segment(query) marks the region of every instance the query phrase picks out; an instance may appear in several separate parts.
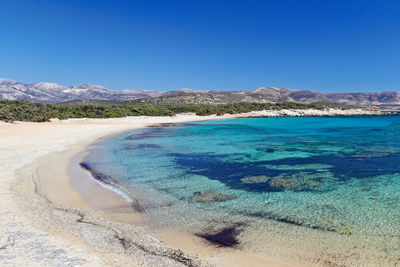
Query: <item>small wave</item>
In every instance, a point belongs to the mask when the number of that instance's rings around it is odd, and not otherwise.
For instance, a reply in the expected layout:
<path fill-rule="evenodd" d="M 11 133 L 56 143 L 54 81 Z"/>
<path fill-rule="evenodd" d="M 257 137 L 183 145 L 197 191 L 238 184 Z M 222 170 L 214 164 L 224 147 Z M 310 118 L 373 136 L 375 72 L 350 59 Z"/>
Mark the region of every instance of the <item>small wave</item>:
<path fill-rule="evenodd" d="M 91 177 L 103 187 L 108 189 L 116 193 L 128 201 L 134 210 L 139 211 L 143 211 L 143 209 L 138 203 L 136 199 L 131 193 L 120 185 L 112 176 L 104 174 L 96 170 L 92 167 L 86 162 L 81 162 L 80 165 L 89 175 Z"/>

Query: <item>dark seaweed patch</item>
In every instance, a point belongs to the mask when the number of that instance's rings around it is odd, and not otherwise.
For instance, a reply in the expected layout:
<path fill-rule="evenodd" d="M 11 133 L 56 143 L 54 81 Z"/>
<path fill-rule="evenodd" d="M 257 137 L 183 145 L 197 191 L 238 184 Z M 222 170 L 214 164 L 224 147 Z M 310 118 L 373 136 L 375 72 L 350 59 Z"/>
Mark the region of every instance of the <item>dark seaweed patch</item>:
<path fill-rule="evenodd" d="M 188 126 L 195 127 L 214 126 L 225 126 L 228 124 L 222 124 L 204 123 L 192 123 L 188 122 L 190 123 L 159 123 L 153 124 L 147 127 L 155 127 L 160 128 L 171 127 Z M 228 125 L 233 125 L 240 126 L 240 124 L 230 124 Z"/>
<path fill-rule="evenodd" d="M 180 123 L 157 123 L 159 124 L 154 124 L 147 127 L 158 127 L 156 128 L 160 127 L 162 128 L 165 127 L 173 127 L 182 126 L 182 124 Z"/>
<path fill-rule="evenodd" d="M 334 175 L 336 177 L 344 181 L 350 178 L 355 178 L 362 179 L 377 175 L 390 174 L 398 173 L 400 170 L 400 155 L 396 153 L 375 157 L 372 155 L 371 157 L 359 158 L 343 155 L 339 156 L 330 154 L 331 155 L 314 156 L 306 158 L 290 158 L 274 161 L 269 164 L 283 165 L 304 164 L 312 164 L 316 162 L 323 164 L 329 164 L 333 166 L 330 170 Z"/>
<path fill-rule="evenodd" d="M 258 151 L 269 153 L 273 153 L 275 150 L 276 149 L 270 148 L 256 148 L 257 152 Z"/>
<path fill-rule="evenodd" d="M 204 239 L 210 243 L 218 247 L 235 247 L 239 245 L 240 243 L 237 237 L 238 235 L 242 230 L 242 228 L 243 224 L 237 224 L 227 227 L 226 227 L 216 232 L 199 233 L 195 235 Z"/>
<path fill-rule="evenodd" d="M 149 128 L 145 128 L 140 130 L 136 130 L 131 134 L 126 137 L 125 140 L 139 140 L 155 138 L 159 138 L 163 137 L 168 136 L 171 134 L 170 131 L 165 128 L 156 127 L 153 127 Z"/>
<path fill-rule="evenodd" d="M 162 147 L 156 144 L 146 143 L 142 143 L 140 144 L 128 144 L 124 146 L 124 149 L 127 150 L 140 150 L 155 149 L 159 149 Z"/>
<path fill-rule="evenodd" d="M 305 158 L 287 158 L 278 160 L 266 161 L 253 161 L 243 162 L 231 160 L 232 158 L 237 157 L 246 158 L 247 154 L 231 154 L 227 155 L 223 154 L 218 155 L 209 153 L 192 153 L 188 154 L 178 153 L 168 153 L 177 165 L 189 174 L 195 174 L 205 176 L 211 179 L 220 181 L 230 187 L 230 188 L 256 192 L 276 192 L 281 190 L 270 186 L 267 184 L 245 184 L 240 181 L 243 177 L 265 175 L 271 177 L 277 177 L 283 174 L 288 177 L 299 172 L 298 170 L 284 170 L 268 169 L 267 165 L 287 165 L 310 164 L 328 164 L 333 166 L 329 170 L 335 178 L 341 181 L 346 181 L 349 179 L 363 179 L 380 174 L 392 174 L 400 172 L 400 155 L 397 153 L 388 154 L 380 157 L 362 158 L 353 158 L 346 155 L 339 155 L 329 154 L 317 155 Z M 311 174 L 318 174 L 320 170 L 306 170 Z M 323 190 L 333 190 L 334 188 L 329 187 Z M 303 188 L 306 191 L 311 189 Z"/>
<path fill-rule="evenodd" d="M 265 167 L 265 163 L 255 162 L 249 162 L 243 163 L 244 162 L 223 161 L 222 159 L 233 155 L 225 155 L 203 154 L 199 153 L 191 154 L 169 153 L 168 156 L 172 157 L 175 163 L 189 174 L 195 174 L 205 176 L 211 179 L 220 181 L 232 188 L 238 189 L 242 189 L 250 191 L 263 192 L 268 191 L 273 192 L 280 191 L 275 188 L 265 185 L 262 187 L 256 184 L 245 184 L 240 181 L 240 179 L 246 176 L 254 176 L 261 175 L 276 176 L 281 173 L 279 170 L 269 170 Z"/>
<path fill-rule="evenodd" d="M 202 127 L 207 126 L 225 126 L 229 125 L 236 126 L 240 126 L 240 124 L 230 123 L 232 124 L 227 124 L 223 123 L 225 124 L 207 123 L 182 123 L 183 126 L 198 126 Z"/>

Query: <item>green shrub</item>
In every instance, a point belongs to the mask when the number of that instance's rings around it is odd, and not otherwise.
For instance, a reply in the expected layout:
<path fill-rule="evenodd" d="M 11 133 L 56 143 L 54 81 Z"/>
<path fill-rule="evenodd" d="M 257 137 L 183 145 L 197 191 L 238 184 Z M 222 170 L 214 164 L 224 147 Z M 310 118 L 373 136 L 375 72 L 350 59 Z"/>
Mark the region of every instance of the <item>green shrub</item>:
<path fill-rule="evenodd" d="M 235 114 L 261 110 L 301 109 L 307 109 L 312 108 L 321 110 L 324 106 L 311 104 L 303 104 L 291 102 L 277 103 L 249 103 L 245 102 L 241 103 L 213 105 L 211 104 L 170 104 L 166 105 L 162 104 L 156 105 L 140 103 L 126 103 L 107 105 L 46 105 L 38 103 L 32 103 L 25 101 L 0 101 L 0 120 L 5 121 L 31 121 L 38 122 L 47 121 L 51 118 L 58 118 L 62 120 L 70 118 L 113 118 L 129 116 L 172 116 L 178 113 L 194 113 L 200 116 L 215 114 L 219 116 L 226 114 Z"/>

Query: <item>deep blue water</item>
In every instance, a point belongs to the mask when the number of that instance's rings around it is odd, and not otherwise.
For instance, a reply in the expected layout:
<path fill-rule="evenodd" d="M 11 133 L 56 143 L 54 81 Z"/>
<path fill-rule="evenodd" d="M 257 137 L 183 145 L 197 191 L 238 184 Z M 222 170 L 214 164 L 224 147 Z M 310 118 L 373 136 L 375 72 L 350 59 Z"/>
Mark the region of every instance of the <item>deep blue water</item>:
<path fill-rule="evenodd" d="M 400 116 L 360 116 L 354 117 L 253 118 L 211 121 L 191 123 L 168 127 L 155 127 L 133 130 L 100 144 L 86 160 L 95 168 L 114 177 L 132 190 L 148 214 L 158 217 L 159 224 L 181 224 L 187 227 L 198 223 L 199 219 L 211 221 L 217 218 L 234 216 L 272 220 L 346 234 L 400 236 Z M 232 195 L 232 199 L 204 203 L 193 201 L 192 196 L 199 191 L 214 190 L 218 193 Z"/>

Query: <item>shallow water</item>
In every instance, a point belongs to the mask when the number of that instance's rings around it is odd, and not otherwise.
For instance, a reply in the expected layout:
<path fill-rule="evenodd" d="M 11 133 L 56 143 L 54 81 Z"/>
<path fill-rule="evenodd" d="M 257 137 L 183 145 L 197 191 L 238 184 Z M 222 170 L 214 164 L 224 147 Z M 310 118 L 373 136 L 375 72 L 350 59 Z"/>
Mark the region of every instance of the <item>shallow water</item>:
<path fill-rule="evenodd" d="M 346 235 L 400 237 L 400 116 L 359 116 L 353 117 L 254 118 L 224 120 L 190 123 L 169 127 L 154 127 L 134 130 L 100 144 L 86 160 L 95 169 L 114 177 L 137 196 L 139 203 L 157 226 L 173 227 L 195 233 L 203 229 L 239 224 L 242 228 L 257 220 L 258 230 L 263 232 L 262 221 L 267 220 Z M 219 200 L 202 202 L 197 192 L 212 190 L 225 195 L 218 195 Z"/>

